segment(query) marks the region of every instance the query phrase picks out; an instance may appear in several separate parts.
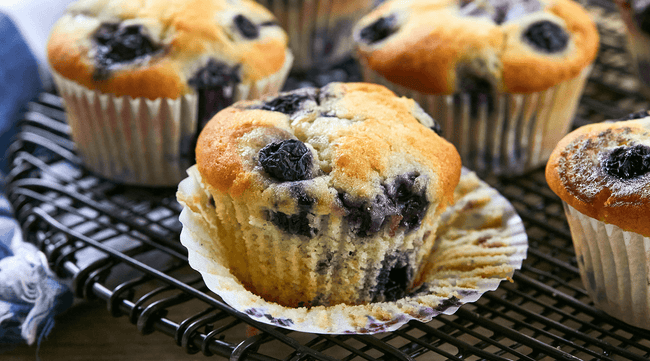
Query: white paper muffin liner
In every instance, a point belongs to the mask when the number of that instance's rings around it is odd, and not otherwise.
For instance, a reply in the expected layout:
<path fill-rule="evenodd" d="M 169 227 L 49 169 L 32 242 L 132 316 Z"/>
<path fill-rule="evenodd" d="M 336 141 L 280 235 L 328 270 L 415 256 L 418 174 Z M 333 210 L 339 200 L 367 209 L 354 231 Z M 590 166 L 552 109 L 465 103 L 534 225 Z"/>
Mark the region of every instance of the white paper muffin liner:
<path fill-rule="evenodd" d="M 371 10 L 374 4 L 374 0 L 255 0 L 274 13 L 281 27 L 287 32 L 289 39 L 289 46 L 295 56 L 294 69 L 301 70 L 307 70 L 315 67 L 324 68 L 339 63 L 351 54 L 353 48 L 352 29 L 357 20 Z M 356 10 L 345 14 L 332 12 L 333 7 L 344 4 L 349 5 L 353 3 L 359 3 L 358 7 L 353 6 Z"/>
<path fill-rule="evenodd" d="M 291 308 L 267 301 L 247 290 L 236 277 L 232 275 L 225 264 L 220 263 L 214 243 L 209 237 L 210 226 L 202 216 L 185 206 L 180 216 L 183 227 L 181 234 L 181 243 L 188 249 L 189 265 L 200 272 L 208 288 L 217 294 L 230 306 L 261 322 L 303 332 L 332 334 L 359 333 L 369 334 L 395 330 L 412 319 L 427 322 L 440 313 L 451 315 L 463 304 L 478 300 L 483 293 L 497 288 L 501 281 L 510 279 L 516 269 L 520 269 L 528 247 L 527 238 L 523 224 L 512 205 L 496 191 L 477 178 L 475 174 L 464 169 L 460 184 L 456 191 L 458 200 L 443 213 L 435 246 L 427 261 L 420 285 L 406 297 L 394 302 L 369 303 L 365 305 L 349 306 L 344 304 L 306 308 Z M 180 182 L 179 191 L 189 195 L 202 191 L 198 182 L 190 177 Z"/>
<path fill-rule="evenodd" d="M 626 231 L 615 225 L 604 223 L 581 213 L 564 202 L 565 211 L 570 227 L 581 277 L 587 292 L 594 302 L 595 306 L 608 314 L 636 327 L 650 329 L 650 239 L 637 233 Z"/>
<path fill-rule="evenodd" d="M 361 65 L 364 80 L 386 86 L 397 94 L 411 98 L 418 102 L 428 114 L 440 124 L 442 131 L 442 136 L 456 146 L 461 156 L 463 165 L 481 174 L 517 175 L 544 165 L 557 144 L 569 131 L 586 81 L 592 66 L 584 69 L 577 77 L 560 83 L 543 91 L 524 94 L 508 93 L 495 93 L 493 103 L 493 109 L 489 111 L 489 104 L 486 99 L 480 100 L 472 115 L 470 93 L 461 93 L 454 95 L 442 95 L 426 94 L 392 83 L 366 65 L 362 60 Z"/>
<path fill-rule="evenodd" d="M 124 96 L 120 97 L 89 89 L 60 75 L 53 70 L 53 77 L 60 94 L 63 98 L 72 139 L 75 143 L 79 154 L 87 168 L 105 178 L 121 183 L 148 186 L 175 186 L 186 176 L 185 171 L 195 161 L 189 157 L 193 152 L 189 149 L 197 133 L 197 108 L 198 98 L 195 93 L 187 94 L 176 99 L 160 98 L 154 100 Z M 291 67 L 293 56 L 287 51 L 286 59 L 281 70 L 274 74 L 258 81 L 239 85 L 234 90 L 234 102 L 246 99 L 253 99 L 276 93 L 282 88 Z"/>

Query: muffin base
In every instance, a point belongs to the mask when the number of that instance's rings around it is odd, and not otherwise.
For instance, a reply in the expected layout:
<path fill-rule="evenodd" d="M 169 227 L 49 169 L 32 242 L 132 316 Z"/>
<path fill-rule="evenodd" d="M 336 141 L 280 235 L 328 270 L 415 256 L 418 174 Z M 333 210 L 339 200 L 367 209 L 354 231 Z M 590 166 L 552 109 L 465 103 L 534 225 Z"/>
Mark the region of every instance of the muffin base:
<path fill-rule="evenodd" d="M 545 164 L 556 145 L 569 131 L 585 84 L 591 69 L 591 65 L 583 70 L 579 76 L 563 82 L 543 91 L 525 94 L 499 93 L 493 95 L 492 106 L 486 97 L 473 97 L 468 93 L 461 93 L 453 95 L 437 95 L 421 93 L 393 83 L 371 69 L 362 62 L 361 67 L 364 80 L 386 86 L 397 94 L 411 98 L 420 104 L 426 112 L 438 122 L 442 130 L 442 136 L 456 146 L 461 156 L 463 164 L 482 175 L 518 175 L 539 167 Z"/>
<path fill-rule="evenodd" d="M 433 249 L 424 262 L 417 289 L 413 290 L 405 297 L 393 302 L 383 302 L 349 306 L 344 304 L 330 306 L 298 307 L 287 307 L 268 301 L 246 289 L 240 280 L 231 273 L 223 251 L 209 236 L 214 231 L 201 214 L 186 206 L 182 211 L 180 219 L 183 224 L 180 241 L 188 248 L 189 265 L 201 273 L 207 286 L 231 306 L 258 321 L 303 332 L 338 334 L 347 333 L 374 333 L 394 330 L 413 319 L 427 322 L 440 313 L 452 314 L 463 304 L 476 301 L 485 292 L 496 289 L 502 280 L 509 279 L 526 257 L 527 237 L 521 220 L 508 201 L 466 169 L 456 190 L 457 201 L 442 214 L 438 234 Z M 184 193 L 193 193 L 193 179 L 189 178 L 180 183 Z"/>
<path fill-rule="evenodd" d="M 595 306 L 612 316 L 634 326 L 650 330 L 650 261 L 650 239 L 637 233 L 626 231 L 617 226 L 599 221 L 579 212 L 563 201 L 566 215 L 570 227 L 581 277 L 587 292 L 594 302 Z"/>
<path fill-rule="evenodd" d="M 435 214 L 435 207 L 430 207 L 417 228 L 407 233 L 395 230 L 395 226 L 387 225 L 372 235 L 358 236 L 351 233 L 341 214 L 306 214 L 304 219 L 314 219 L 309 223 L 319 229 L 318 233 L 310 237 L 285 231 L 272 221 L 268 210 L 261 209 L 255 201 L 243 201 L 213 189 L 205 183 L 196 166 L 187 170 L 190 177 L 179 185 L 178 200 L 191 209 L 211 227 L 210 237 L 223 254 L 229 255 L 222 262 L 228 262 L 228 268 L 249 290 L 269 301 L 291 307 L 318 305 L 332 305 L 342 303 L 353 305 L 377 301 L 392 300 L 402 296 L 405 290 L 413 284 L 422 270 L 422 260 L 433 247 L 439 215 Z"/>
<path fill-rule="evenodd" d="M 64 101 L 70 132 L 79 154 L 87 168 L 105 178 L 115 182 L 135 185 L 168 187 L 177 185 L 185 176 L 185 170 L 194 163 L 192 145 L 198 131 L 197 110 L 198 97 L 195 93 L 187 94 L 176 99 L 160 98 L 154 100 L 125 96 L 119 97 L 94 91 L 64 77 L 53 71 L 54 81 Z M 288 75 L 293 59 L 292 54 L 288 51 L 285 63 L 280 71 L 268 77 L 249 84 L 240 84 L 234 90 L 233 101 L 256 98 L 276 93 L 280 91 Z"/>

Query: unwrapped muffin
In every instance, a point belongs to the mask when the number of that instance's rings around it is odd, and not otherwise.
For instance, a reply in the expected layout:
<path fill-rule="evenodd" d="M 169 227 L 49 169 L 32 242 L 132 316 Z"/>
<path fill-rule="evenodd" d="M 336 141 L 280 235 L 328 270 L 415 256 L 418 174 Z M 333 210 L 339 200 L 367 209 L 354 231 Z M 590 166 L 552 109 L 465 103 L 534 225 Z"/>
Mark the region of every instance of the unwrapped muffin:
<path fill-rule="evenodd" d="M 648 286 L 650 279 L 650 225 L 648 219 L 650 212 L 650 115 L 645 111 L 629 115 L 625 121 L 603 123 L 584 126 L 567 135 L 558 145 L 551 156 L 546 169 L 546 178 L 551 189 L 563 200 L 572 235 L 583 284 L 597 307 L 615 317 L 637 327 L 650 329 L 650 292 Z"/>
<path fill-rule="evenodd" d="M 583 8 L 571 0 L 394 0 L 385 3 L 359 21 L 353 32 L 365 80 L 386 85 L 397 93 L 415 99 L 440 123 L 444 137 L 458 148 L 465 166 L 480 172 L 503 174 L 517 174 L 544 164 L 554 146 L 568 132 L 592 62 L 598 50 L 598 32 Z"/>
<path fill-rule="evenodd" d="M 241 99 L 254 98 L 279 91 L 290 69 L 293 57 L 287 47 L 287 37 L 271 13 L 251 0 L 228 1 L 224 0 L 81 0 L 72 4 L 53 27 L 47 47 L 48 58 L 56 84 L 64 100 L 72 137 L 82 158 L 90 170 L 114 181 L 134 184 L 164 186 L 176 185 L 194 160 L 193 147 L 200 129 L 216 112 Z"/>
<path fill-rule="evenodd" d="M 351 305 L 397 300 L 419 285 L 415 283 L 422 271 L 423 261 L 432 248 L 440 214 L 453 199 L 453 193 L 460 176 L 460 157 L 453 146 L 421 123 L 433 125 L 432 119 L 412 100 L 397 97 L 383 86 L 359 83 L 333 83 L 321 89 L 303 89 L 260 101 L 239 102 L 217 114 L 204 128 L 197 143 L 197 165 L 188 171 L 190 177 L 182 182 L 177 197 L 191 214 L 194 221 L 208 224 L 217 262 L 224 265 L 250 291 L 268 301 L 291 307 L 345 304 Z M 198 230 L 185 220 L 184 238 L 206 239 Z M 185 181 L 199 186 L 184 186 Z"/>
<path fill-rule="evenodd" d="M 357 21 L 371 10 L 376 0 L 298 0 L 294 1 L 282 0 L 256 0 L 273 12 L 280 24 L 288 33 L 290 47 L 295 56 L 294 69 L 301 71 L 317 68 L 323 69 L 333 66 L 349 57 L 353 49 L 352 28 Z"/>

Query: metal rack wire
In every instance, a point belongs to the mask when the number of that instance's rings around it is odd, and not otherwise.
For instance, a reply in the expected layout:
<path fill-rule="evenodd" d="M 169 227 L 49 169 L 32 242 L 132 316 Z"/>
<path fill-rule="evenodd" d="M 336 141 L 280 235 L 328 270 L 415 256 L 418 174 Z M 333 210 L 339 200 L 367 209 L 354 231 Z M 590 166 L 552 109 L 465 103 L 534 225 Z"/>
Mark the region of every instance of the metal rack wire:
<path fill-rule="evenodd" d="M 123 186 L 107 182 L 87 172 L 74 152 L 60 98 L 50 93 L 43 93 L 28 109 L 19 125 L 20 131 L 8 152 L 14 167 L 8 177 L 8 194 L 27 237 L 45 252 L 54 271 L 59 275 L 73 279 L 73 289 L 78 297 L 103 300 L 113 317 L 125 316 L 143 334 L 162 331 L 188 352 L 227 357 L 233 360 L 353 360 L 413 360 L 417 359 L 480 360 L 645 360 L 650 358 L 650 331 L 633 328 L 594 308 L 580 281 L 569 231 L 559 199 L 547 188 L 542 169 L 514 179 L 490 179 L 491 183 L 514 204 L 525 223 L 530 243 L 528 258 L 512 283 L 505 283 L 476 302 L 463 306 L 452 316 L 440 316 L 428 323 L 412 322 L 394 332 L 375 335 L 351 335 L 339 336 L 304 334 L 257 323 L 229 307 L 206 288 L 198 274 L 188 267 L 186 250 L 179 243 L 180 224 L 177 218 L 181 207 L 175 202 L 174 189 L 152 189 Z M 603 44 L 576 118 L 575 126 L 615 118 L 650 105 L 636 93 L 636 83 L 628 69 L 621 24 L 611 4 L 603 0 L 592 0 L 586 5 L 599 22 Z"/>

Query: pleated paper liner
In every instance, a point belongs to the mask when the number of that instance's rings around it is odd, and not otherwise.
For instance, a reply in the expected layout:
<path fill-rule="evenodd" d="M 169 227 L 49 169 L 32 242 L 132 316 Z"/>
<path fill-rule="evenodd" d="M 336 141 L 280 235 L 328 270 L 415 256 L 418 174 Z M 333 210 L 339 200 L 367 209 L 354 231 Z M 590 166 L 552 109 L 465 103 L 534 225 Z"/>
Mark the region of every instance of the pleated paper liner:
<path fill-rule="evenodd" d="M 503 93 L 495 93 L 491 102 L 487 96 L 480 96 L 463 93 L 452 95 L 437 95 L 421 93 L 393 83 L 361 63 L 364 80 L 386 86 L 397 94 L 411 98 L 420 104 L 426 112 L 440 124 L 442 131 L 442 136 L 456 146 L 461 156 L 463 164 L 480 174 L 517 175 L 544 165 L 558 142 L 569 132 L 575 112 L 591 67 L 586 67 L 578 77 L 560 83 L 546 90 L 527 94 Z"/>
<path fill-rule="evenodd" d="M 288 35 L 289 39 L 289 46 L 295 56 L 294 69 L 304 71 L 315 67 L 324 68 L 337 64 L 346 59 L 351 53 L 354 46 L 352 38 L 352 28 L 358 20 L 372 9 L 375 0 L 255 0 L 272 12 Z"/>
<path fill-rule="evenodd" d="M 185 206 L 180 217 L 183 227 L 180 240 L 188 249 L 190 266 L 200 272 L 208 288 L 217 294 L 229 305 L 258 321 L 304 332 L 333 334 L 356 333 L 374 333 L 394 330 L 413 319 L 426 322 L 441 313 L 452 314 L 463 304 L 476 301 L 485 292 L 496 289 L 502 280 L 509 280 L 525 259 L 528 243 L 523 224 L 512 205 L 495 190 L 477 178 L 475 174 L 464 169 L 460 183 L 456 190 L 456 202 L 445 211 L 442 217 L 434 247 L 424 266 L 424 270 L 415 288 L 405 297 L 394 302 L 384 302 L 352 306 L 341 304 L 330 306 L 300 307 L 294 308 L 267 301 L 247 290 L 244 286 L 231 272 L 210 235 L 215 231 L 201 214 Z M 182 181 L 178 191 L 188 195 L 204 191 L 196 180 L 190 177 Z"/>
<path fill-rule="evenodd" d="M 587 292 L 594 302 L 596 307 L 617 318 L 631 325 L 650 330 L 650 239 L 637 233 L 624 231 L 620 227 L 602 222 L 582 214 L 564 202 L 565 211 L 570 227 L 581 277 Z"/>
<path fill-rule="evenodd" d="M 176 186 L 186 175 L 185 170 L 195 162 L 191 157 L 192 152 L 191 148 L 198 131 L 197 110 L 198 102 L 196 93 L 187 94 L 176 99 L 160 98 L 154 100 L 124 96 L 120 97 L 91 90 L 54 72 L 54 80 L 63 99 L 72 138 L 76 145 L 79 155 L 88 169 L 107 179 L 121 183 L 148 186 Z M 281 89 L 288 75 L 294 57 L 288 51 L 285 63 L 280 71 L 268 77 L 252 83 L 240 84 L 234 90 L 234 102 L 245 99 L 253 99 L 276 93 Z"/>

